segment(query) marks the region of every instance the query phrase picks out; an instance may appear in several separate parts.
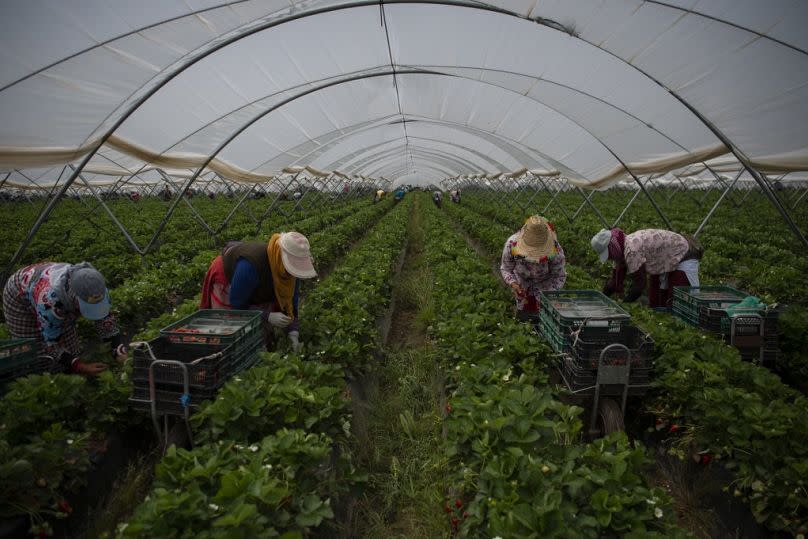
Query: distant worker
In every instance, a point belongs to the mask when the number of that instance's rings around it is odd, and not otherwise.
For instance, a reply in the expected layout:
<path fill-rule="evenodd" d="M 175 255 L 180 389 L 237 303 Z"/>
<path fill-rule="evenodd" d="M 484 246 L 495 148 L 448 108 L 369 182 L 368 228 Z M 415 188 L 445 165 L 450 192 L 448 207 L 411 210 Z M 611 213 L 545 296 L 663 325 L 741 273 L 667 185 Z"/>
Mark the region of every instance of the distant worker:
<path fill-rule="evenodd" d="M 121 332 L 114 318 L 110 313 L 110 297 L 103 277 L 90 263 L 84 262 L 77 264 L 45 262 L 25 267 L 12 274 L 6 283 L 3 294 L 3 306 L 6 323 L 13 338 L 36 338 L 40 347 L 40 354 L 52 356 L 64 370 L 96 377 L 107 369 L 106 364 L 99 362 L 85 363 L 80 359 L 81 349 L 75 321 L 81 316 L 94 322 L 99 337 L 111 343 L 112 357 L 120 361 L 125 360 L 128 352 Z"/>
<path fill-rule="evenodd" d="M 399 187 L 396 191 L 394 197 L 394 201 L 397 203 L 404 199 L 405 193 L 405 191 L 403 187 Z"/>
<path fill-rule="evenodd" d="M 378 190 L 375 192 L 374 199 L 374 203 L 376 203 L 380 202 L 383 198 L 385 194 L 384 190 Z"/>
<path fill-rule="evenodd" d="M 450 192 L 452 202 L 455 203 L 459 204 L 460 202 L 460 190 L 455 190 Z"/>
<path fill-rule="evenodd" d="M 645 292 L 647 275 L 651 275 L 648 289 L 648 303 L 651 308 L 666 308 L 671 306 L 673 286 L 699 286 L 699 262 L 703 254 L 703 248 L 696 238 L 679 234 L 668 230 L 652 229 L 640 230 L 627 235 L 619 227 L 610 230 L 602 229 L 591 240 L 591 244 L 603 264 L 612 259 L 614 266 L 612 275 L 605 285 L 603 291 L 607 295 L 623 293 L 625 276 L 632 275 L 632 286 L 622 299 L 627 302 L 635 301 Z"/>
<path fill-rule="evenodd" d="M 441 191 L 434 191 L 433 196 L 433 201 L 438 208 L 441 208 L 442 202 L 442 195 Z"/>
<path fill-rule="evenodd" d="M 509 237 L 505 243 L 501 259 L 500 272 L 505 282 L 512 290 L 516 303 L 517 314 L 520 320 L 528 320 L 537 316 L 540 309 L 540 295 L 542 291 L 551 291 L 560 290 L 566 282 L 565 255 L 558 241 L 553 224 L 543 217 L 535 215 L 528 218 L 520 230 Z"/>
<path fill-rule="evenodd" d="M 265 343 L 268 349 L 273 346 L 272 327 L 285 330 L 295 352 L 300 351 L 298 310 L 300 279 L 310 279 L 316 276 L 310 252 L 309 240 L 303 235 L 297 232 L 274 233 L 268 243 L 255 241 L 243 242 L 230 242 L 224 246 L 223 253 L 212 261 L 204 281 L 200 309 L 254 309 L 263 311 Z"/>
<path fill-rule="evenodd" d="M 130 198 L 132 201 L 137 202 L 140 200 L 141 196 L 137 191 L 132 191 L 130 194 Z"/>

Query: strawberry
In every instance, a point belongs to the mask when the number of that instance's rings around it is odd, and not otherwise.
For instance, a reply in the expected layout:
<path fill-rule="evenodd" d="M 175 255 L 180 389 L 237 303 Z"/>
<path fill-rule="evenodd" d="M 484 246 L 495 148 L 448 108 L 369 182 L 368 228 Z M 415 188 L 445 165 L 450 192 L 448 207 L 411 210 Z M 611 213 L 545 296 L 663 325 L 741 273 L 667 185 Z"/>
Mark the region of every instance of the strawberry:
<path fill-rule="evenodd" d="M 711 454 L 707 453 L 701 455 L 701 464 L 702 464 L 706 465 L 710 463 L 712 459 L 713 458 Z"/>
<path fill-rule="evenodd" d="M 676 433 L 679 429 L 679 425 L 675 423 L 671 425 L 671 426 L 669 429 L 669 433 Z"/>
<path fill-rule="evenodd" d="M 58 506 L 59 510 L 68 515 L 72 514 L 73 510 L 71 506 L 67 500 L 63 500 L 58 503 Z"/>
<path fill-rule="evenodd" d="M 444 512 L 447 513 L 447 514 L 452 512 L 452 510 L 450 506 L 448 501 L 446 501 L 444 507 Z"/>
<path fill-rule="evenodd" d="M 459 509 L 460 508 L 462 507 L 462 501 L 459 499 L 457 499 L 455 503 L 455 507 Z"/>
<path fill-rule="evenodd" d="M 453 409 L 451 405 L 447 403 L 446 407 L 445 408 L 447 414 L 451 413 Z"/>

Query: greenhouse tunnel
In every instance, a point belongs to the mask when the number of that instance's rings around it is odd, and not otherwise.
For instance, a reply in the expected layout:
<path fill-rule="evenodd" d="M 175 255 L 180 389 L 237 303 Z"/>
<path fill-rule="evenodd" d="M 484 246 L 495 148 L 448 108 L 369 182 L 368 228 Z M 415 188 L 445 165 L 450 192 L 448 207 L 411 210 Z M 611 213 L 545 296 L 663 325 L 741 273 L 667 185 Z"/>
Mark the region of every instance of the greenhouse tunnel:
<path fill-rule="evenodd" d="M 806 166 L 805 112 L 806 43 L 798 24 L 804 14 L 798 3 L 784 3 L 775 11 L 748 2 L 736 7 L 727 2 L 491 2 L 309 2 L 284 6 L 276 2 L 154 3 L 134 8 L 125 3 L 40 6 L 24 2 L 8 4 L 3 10 L 12 29 L 1 38 L 6 52 L 0 89 L 0 163 L 5 172 L 4 189 L 50 189 L 52 196 L 37 225 L 74 185 L 177 182 L 187 189 L 206 174 L 223 182 L 272 183 L 294 166 L 394 182 L 414 171 L 425 184 L 524 170 L 559 172 L 573 187 L 603 189 L 628 178 L 639 188 L 653 174 L 657 182 L 674 181 L 672 173 L 700 163 L 724 163 L 723 171 L 741 171 L 776 203 L 798 241 L 808 244 L 769 182 L 784 175 L 797 185 Z M 4 267 L 8 273 L 31 237 Z M 147 177 L 155 168 L 161 171 L 157 180 Z M 50 40 L 33 39 L 47 31 Z"/>
<path fill-rule="evenodd" d="M 26 521 L 20 536 L 113 537 L 211 536 L 350 537 L 798 537 L 808 536 L 808 346 L 808 1 L 791 0 L 5 0 L 0 7 L 0 281 L 8 291 L 39 261 L 90 262 L 105 278 L 103 295 L 126 343 L 114 349 L 107 380 L 62 376 L 69 368 L 36 371 L 60 384 L 4 393 L 35 378 L 3 368 L 5 343 L 19 340 L 6 304 L 0 323 L 0 401 L 0 492 L 0 526 L 0 539 L 11 516 Z M 134 342 L 159 362 L 151 347 L 173 326 L 217 305 L 205 305 L 209 276 L 236 271 L 223 261 L 236 242 L 258 242 L 263 277 L 294 311 L 284 323 L 304 328 L 271 335 L 269 307 L 254 316 L 254 349 L 233 347 L 245 364 L 220 377 L 214 392 L 190 404 L 192 389 L 219 376 L 206 362 L 224 352 L 173 364 L 185 378 L 181 396 L 158 422 L 154 364 L 144 369 L 151 401 L 136 397 Z M 583 315 L 572 343 L 550 337 L 545 292 L 569 292 L 604 301 L 645 340 L 622 344 L 629 359 L 593 359 L 595 398 L 580 407 L 560 365 L 588 343 L 578 335 L 593 321 Z M 622 240 L 638 232 L 678 238 L 680 261 L 648 279 L 672 296 L 665 307 L 621 293 L 627 268 Z M 754 357 L 728 337 L 744 319 L 708 320 L 712 306 L 687 319 L 671 305 L 680 289 L 712 286 L 731 289 L 761 313 Z M 124 486 L 131 500 L 99 499 L 75 512 L 59 489 L 80 484 L 107 452 L 105 436 L 118 428 L 136 437 L 127 470 L 95 481 Z M 539 222 L 551 247 L 536 264 L 564 261 L 557 289 L 542 289 L 534 318 L 520 318 L 528 294 L 508 272 L 508 257 L 521 262 L 524 230 Z M 173 471 L 192 462 L 215 480 L 250 469 L 239 486 L 261 476 L 279 492 L 277 500 L 223 501 L 233 486 L 191 503 L 180 491 L 199 487 L 199 469 Z M 290 229 L 302 235 L 311 274 L 276 273 Z M 20 452 L 47 441 L 58 448 L 54 485 Z M 47 434 L 35 430 L 38 414 L 62 398 L 75 404 Z M 276 484 L 270 456 L 293 447 L 301 451 L 283 464 L 299 476 Z M 628 394 L 634 352 L 646 354 L 638 369 L 651 378 L 640 394 Z M 595 367 L 624 368 L 621 384 L 602 384 Z M 93 355 L 101 348 L 86 326 L 74 324 Z M 666 282 L 687 261 L 689 287 Z M 190 481 L 175 489 L 169 510 L 166 475 Z M 601 385 L 625 386 L 625 393 L 600 395 Z M 169 450 L 178 428 L 181 442 L 189 451 Z M 601 396 L 619 410 L 599 413 Z M 37 440 L 11 439 L 26 427 Z M 503 443 L 510 419 L 519 433 Z M 134 409 L 153 419 L 128 422 Z M 78 478 L 65 471 L 64 462 L 77 463 Z M 98 394 L 118 405 L 98 406 Z"/>

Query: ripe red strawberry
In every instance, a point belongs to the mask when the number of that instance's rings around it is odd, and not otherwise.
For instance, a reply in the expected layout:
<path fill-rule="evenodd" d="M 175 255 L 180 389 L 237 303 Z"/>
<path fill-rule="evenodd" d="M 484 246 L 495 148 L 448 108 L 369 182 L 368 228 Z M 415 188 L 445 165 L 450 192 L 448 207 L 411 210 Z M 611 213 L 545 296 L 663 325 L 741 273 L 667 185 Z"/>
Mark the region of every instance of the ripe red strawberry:
<path fill-rule="evenodd" d="M 462 501 L 459 499 L 457 499 L 455 503 L 455 507 L 459 509 L 460 508 L 462 507 Z"/>
<path fill-rule="evenodd" d="M 670 433 L 676 433 L 679 429 L 679 425 L 675 423 L 673 424 L 672 424 L 669 430 Z"/>
<path fill-rule="evenodd" d="M 452 511 L 448 501 L 446 501 L 444 507 L 444 512 L 447 513 L 451 513 Z"/>
<path fill-rule="evenodd" d="M 453 527 L 456 527 L 459 523 L 459 519 L 456 517 L 452 517 L 451 522 Z"/>
<path fill-rule="evenodd" d="M 451 405 L 449 404 L 447 404 L 445 408 L 447 414 L 451 413 L 453 409 Z"/>
<path fill-rule="evenodd" d="M 67 500 L 63 500 L 58 503 L 58 507 L 60 511 L 67 514 L 68 515 L 72 514 L 73 510 L 71 506 Z"/>
<path fill-rule="evenodd" d="M 711 454 L 707 453 L 702 455 L 701 456 L 701 464 L 702 464 L 706 465 L 710 463 L 712 459 L 713 458 Z"/>

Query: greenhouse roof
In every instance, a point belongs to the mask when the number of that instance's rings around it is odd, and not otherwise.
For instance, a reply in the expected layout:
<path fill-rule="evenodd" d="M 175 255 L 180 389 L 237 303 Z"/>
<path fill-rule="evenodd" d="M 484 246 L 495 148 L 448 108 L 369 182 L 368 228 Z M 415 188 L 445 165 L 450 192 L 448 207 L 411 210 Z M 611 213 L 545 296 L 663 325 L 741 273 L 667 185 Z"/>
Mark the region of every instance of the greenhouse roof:
<path fill-rule="evenodd" d="M 100 184 L 110 178 L 160 168 L 182 177 L 211 171 L 234 182 L 264 182 L 294 167 L 393 180 L 418 176 L 427 182 L 465 175 L 508 173 L 525 169 L 560 174 L 581 186 L 603 187 L 632 175 L 662 173 L 722 156 L 768 174 L 808 170 L 808 4 L 800 1 L 706 0 L 675 1 L 509 0 L 490 2 L 436 1 L 150 0 L 135 2 L 116 0 L 38 2 L 16 0 L 3 3 L 4 32 L 0 36 L 0 170 L 47 179 L 70 163 Z"/>

